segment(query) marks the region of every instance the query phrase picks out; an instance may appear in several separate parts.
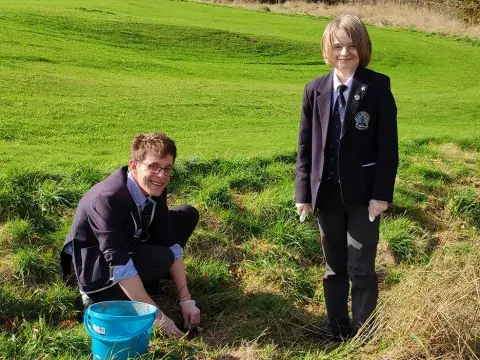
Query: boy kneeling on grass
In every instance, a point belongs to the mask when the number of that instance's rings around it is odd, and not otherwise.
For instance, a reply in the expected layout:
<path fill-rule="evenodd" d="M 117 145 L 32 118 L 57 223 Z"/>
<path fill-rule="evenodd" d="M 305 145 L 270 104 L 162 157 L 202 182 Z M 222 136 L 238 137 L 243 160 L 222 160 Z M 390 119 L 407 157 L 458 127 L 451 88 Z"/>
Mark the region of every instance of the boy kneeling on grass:
<path fill-rule="evenodd" d="M 131 144 L 129 165 L 120 169 L 101 182 L 92 187 L 81 199 L 76 211 L 73 223 L 67 236 L 61 256 L 62 267 L 65 278 L 69 275 L 72 263 L 84 302 L 91 303 L 112 300 L 132 300 L 156 305 L 145 289 L 155 285 L 169 273 L 177 290 L 181 309 L 186 329 L 191 330 L 200 323 L 200 310 L 195 306 L 188 289 L 182 255 L 187 241 L 198 223 L 199 213 L 195 208 L 189 205 L 181 205 L 168 208 L 166 201 L 166 188 L 173 174 L 176 155 L 176 146 L 173 140 L 162 133 L 138 134 Z M 155 323 L 167 334 L 178 337 L 183 335 L 172 320 L 159 310 Z"/>

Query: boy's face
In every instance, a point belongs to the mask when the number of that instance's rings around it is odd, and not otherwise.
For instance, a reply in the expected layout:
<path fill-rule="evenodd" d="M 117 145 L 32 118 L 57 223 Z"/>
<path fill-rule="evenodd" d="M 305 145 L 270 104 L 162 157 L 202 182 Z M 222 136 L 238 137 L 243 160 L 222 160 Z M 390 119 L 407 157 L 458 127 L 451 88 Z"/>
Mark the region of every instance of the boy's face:
<path fill-rule="evenodd" d="M 174 159 L 172 155 L 168 155 L 162 158 L 157 155 L 148 154 L 142 162 L 138 162 L 131 160 L 129 164 L 132 174 L 138 185 L 145 195 L 156 196 L 160 196 L 170 181 L 171 177 L 171 173 L 173 170 Z"/>
<path fill-rule="evenodd" d="M 342 30 L 335 36 L 333 44 L 333 64 L 336 69 L 343 71 L 354 72 L 359 64 L 359 58 L 357 50 L 351 39 L 346 32 Z"/>

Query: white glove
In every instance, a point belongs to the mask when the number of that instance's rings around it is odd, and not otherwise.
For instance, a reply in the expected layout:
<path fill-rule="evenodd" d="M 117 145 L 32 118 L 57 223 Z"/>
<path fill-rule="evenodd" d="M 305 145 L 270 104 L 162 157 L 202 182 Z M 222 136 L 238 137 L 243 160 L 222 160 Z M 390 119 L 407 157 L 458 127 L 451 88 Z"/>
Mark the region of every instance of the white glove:
<path fill-rule="evenodd" d="M 200 311 L 196 306 L 196 302 L 193 300 L 185 300 L 187 301 L 180 302 L 180 305 L 182 313 L 184 320 L 184 327 L 190 330 L 196 327 L 200 322 Z"/>
<path fill-rule="evenodd" d="M 155 325 L 161 327 L 162 331 L 171 336 L 177 337 L 181 337 L 185 334 L 184 333 L 178 329 L 174 322 L 162 312 L 160 318 L 158 315 L 154 322 Z"/>
<path fill-rule="evenodd" d="M 311 208 L 311 204 L 307 203 L 296 203 L 297 213 L 299 215 L 299 219 L 302 224 L 305 220 L 307 216 L 308 212 L 310 212 Z"/>
<path fill-rule="evenodd" d="M 388 203 L 384 201 L 374 200 L 370 200 L 368 209 L 369 215 L 369 219 L 372 223 L 373 222 L 377 216 L 388 208 Z"/>

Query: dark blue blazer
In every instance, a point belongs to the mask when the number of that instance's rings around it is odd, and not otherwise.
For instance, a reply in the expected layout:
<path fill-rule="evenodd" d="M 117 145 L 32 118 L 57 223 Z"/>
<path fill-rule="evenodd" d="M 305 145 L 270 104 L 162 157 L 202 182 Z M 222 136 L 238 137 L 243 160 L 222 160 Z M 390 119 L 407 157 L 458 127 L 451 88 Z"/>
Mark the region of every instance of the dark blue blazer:
<path fill-rule="evenodd" d="M 127 166 L 120 169 L 101 182 L 92 187 L 81 199 L 75 213 L 73 222 L 64 244 L 72 242 L 73 252 L 72 260 L 81 291 L 86 293 L 98 291 L 114 285 L 112 278 L 114 266 L 125 265 L 139 244 L 139 240 L 134 236 L 142 223 L 138 209 L 127 187 Z M 166 202 L 166 189 L 161 196 L 151 198 L 157 202 L 153 219 L 149 227 L 149 238 L 147 242 L 151 244 L 162 244 L 166 245 L 175 243 L 168 222 L 168 208 Z"/>
<path fill-rule="evenodd" d="M 370 199 L 392 202 L 398 161 L 397 110 L 394 98 L 390 90 L 390 79 L 384 75 L 365 68 L 358 68 L 354 75 L 346 107 L 339 148 L 339 175 L 342 198 L 345 206 L 356 206 L 367 205 Z M 333 83 L 333 71 L 305 85 L 302 105 L 296 166 L 296 182 L 295 199 L 296 203 L 311 203 L 314 209 L 317 202 L 317 195 L 322 179 L 325 147 L 331 115 Z"/>

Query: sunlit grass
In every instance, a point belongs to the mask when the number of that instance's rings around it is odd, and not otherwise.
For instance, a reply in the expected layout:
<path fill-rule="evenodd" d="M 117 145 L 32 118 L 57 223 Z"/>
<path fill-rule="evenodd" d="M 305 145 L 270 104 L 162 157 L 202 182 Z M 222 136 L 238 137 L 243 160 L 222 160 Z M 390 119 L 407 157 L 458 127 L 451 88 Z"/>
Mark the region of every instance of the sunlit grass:
<path fill-rule="evenodd" d="M 68 1 L 6 1 L 0 5 L 0 82 L 0 155 L 3 164 L 0 177 L 0 359 L 87 359 L 90 355 L 89 339 L 77 321 L 77 289 L 62 285 L 58 256 L 77 203 L 86 190 L 127 162 L 130 139 L 138 132 L 164 131 L 178 142 L 177 171 L 169 188 L 170 204 L 191 203 L 200 210 L 201 220 L 185 251 L 190 288 L 201 309 L 203 330 L 195 339 L 172 340 L 155 331 L 149 359 L 350 359 L 362 351 L 373 358 L 389 347 L 389 335 L 369 352 L 347 343 L 337 348 L 326 342 L 322 281 L 324 265 L 314 216 L 300 225 L 294 206 L 294 170 L 300 101 L 304 83 L 328 71 L 320 55 L 318 41 L 327 19 L 246 11 L 180 1 L 123 3 L 111 0 L 101 3 L 84 0 L 74 6 Z M 478 232 L 480 130 L 473 125 L 478 117 L 478 83 L 468 70 L 475 68 L 479 47 L 425 34 L 369 27 L 374 45 L 372 68 L 389 74 L 399 110 L 400 160 L 394 203 L 382 223 L 378 262 L 381 266 L 381 302 L 403 284 L 419 284 L 410 278 L 411 269 L 429 273 L 435 254 L 451 243 L 459 245 L 453 253 L 459 273 L 467 258 L 465 247 L 476 253 Z M 162 297 L 158 303 L 177 323 L 181 321 L 176 301 Z M 163 285 L 173 299 L 174 292 L 167 280 Z M 472 335 L 462 326 L 466 339 Z M 398 307 L 410 309 L 406 301 Z M 469 339 L 472 349 L 479 344 Z"/>

